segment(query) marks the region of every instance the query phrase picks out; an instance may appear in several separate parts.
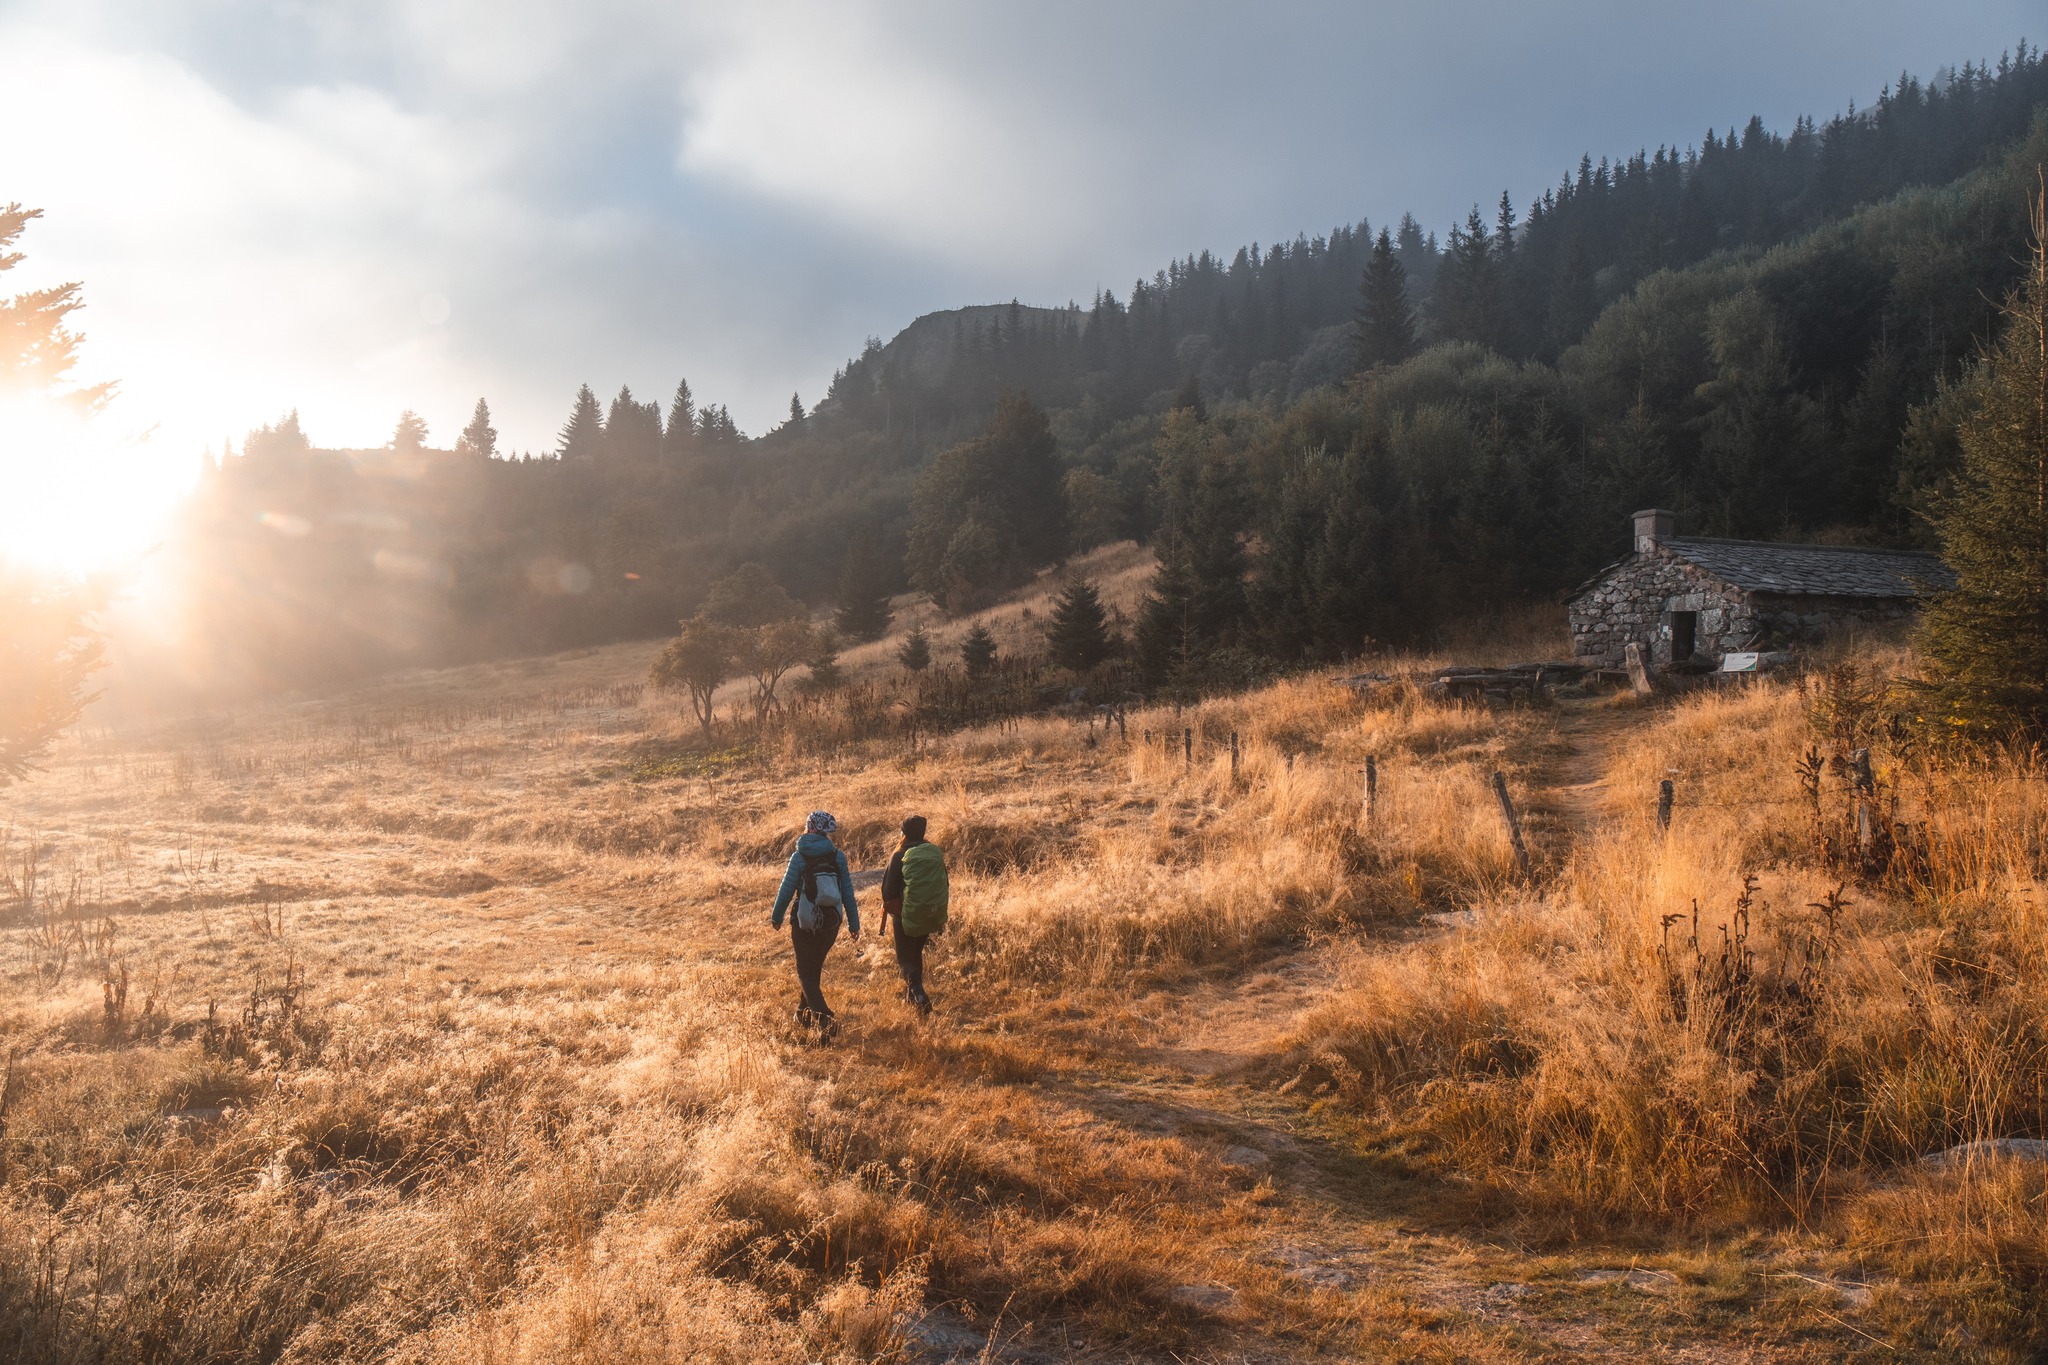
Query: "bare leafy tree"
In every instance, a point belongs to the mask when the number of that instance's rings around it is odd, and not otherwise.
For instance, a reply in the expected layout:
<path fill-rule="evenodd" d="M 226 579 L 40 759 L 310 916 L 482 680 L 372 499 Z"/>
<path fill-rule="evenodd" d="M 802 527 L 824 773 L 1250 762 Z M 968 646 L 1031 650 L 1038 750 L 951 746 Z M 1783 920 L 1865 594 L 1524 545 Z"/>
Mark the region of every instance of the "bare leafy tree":
<path fill-rule="evenodd" d="M 748 675 L 753 681 L 753 701 L 757 721 L 764 721 L 776 703 L 776 691 L 783 674 L 815 657 L 819 648 L 817 634 L 808 622 L 800 618 L 790 618 L 736 631 L 736 657 L 740 671 Z"/>
<path fill-rule="evenodd" d="M 733 675 L 736 667 L 737 631 L 700 614 L 682 623 L 681 633 L 664 647 L 651 669 L 651 681 L 662 690 L 684 690 L 707 738 L 710 734 L 714 711 L 714 696 L 719 686 Z"/>

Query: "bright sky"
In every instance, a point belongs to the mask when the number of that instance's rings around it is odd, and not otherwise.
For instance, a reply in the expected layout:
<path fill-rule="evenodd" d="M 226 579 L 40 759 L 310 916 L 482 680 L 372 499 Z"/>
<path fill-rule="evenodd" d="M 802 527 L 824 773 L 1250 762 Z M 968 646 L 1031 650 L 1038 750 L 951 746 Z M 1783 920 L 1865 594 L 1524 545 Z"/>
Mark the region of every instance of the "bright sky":
<path fill-rule="evenodd" d="M 666 400 L 679 374 L 755 433 L 782 418 L 792 389 L 814 402 L 838 363 L 926 311 L 978 301 L 1085 302 L 1182 254 L 1413 212 L 1439 232 L 1506 186 L 1523 203 L 1587 152 L 1618 155 L 1762 115 L 1772 126 L 1870 101 L 1895 74 L 1998 56 L 2039 13 L 2029 0 L 1729 0 L 1710 6 L 1615 0 L 1282 3 L 714 4 L 506 0 L 0 0 L 0 197 L 45 209 L 4 289 L 83 279 L 84 380 L 119 379 L 122 397 L 90 433 L 37 433 L 0 421 L 0 549 L 80 563 L 138 544 L 209 446 L 295 407 L 318 445 L 381 444 L 401 409 L 417 409 L 444 444 L 486 395 L 509 448 L 547 449 L 579 383 Z M 32 515 L 22 494 L 28 476 L 43 486 Z"/>

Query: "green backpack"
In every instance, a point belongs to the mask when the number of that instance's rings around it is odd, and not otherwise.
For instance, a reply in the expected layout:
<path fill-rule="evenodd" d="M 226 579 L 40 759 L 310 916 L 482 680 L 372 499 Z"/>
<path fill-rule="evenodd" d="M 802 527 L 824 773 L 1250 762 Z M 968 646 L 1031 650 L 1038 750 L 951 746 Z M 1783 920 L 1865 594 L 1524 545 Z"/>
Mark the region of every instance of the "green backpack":
<path fill-rule="evenodd" d="M 943 852 L 938 845 L 927 841 L 912 846 L 903 852 L 902 869 L 904 892 L 900 914 L 902 928 L 905 935 L 920 936 L 942 932 L 946 923 L 949 894 L 947 871 Z"/>

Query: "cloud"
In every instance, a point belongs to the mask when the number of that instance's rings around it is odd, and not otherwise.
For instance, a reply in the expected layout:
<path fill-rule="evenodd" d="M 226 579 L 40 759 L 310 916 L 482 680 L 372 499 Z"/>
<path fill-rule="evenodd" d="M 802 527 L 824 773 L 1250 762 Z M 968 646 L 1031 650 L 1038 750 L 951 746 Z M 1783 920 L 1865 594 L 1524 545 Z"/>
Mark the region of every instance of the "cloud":
<path fill-rule="evenodd" d="M 165 424 L 169 436 L 192 443 L 221 434 L 208 419 L 246 423 L 295 403 L 357 440 L 372 403 L 395 412 L 422 389 L 474 379 L 453 367 L 420 313 L 424 295 L 448 291 L 449 266 L 465 242 L 514 209 L 491 190 L 489 144 L 360 85 L 290 91 L 266 117 L 253 116 L 179 63 L 157 53 L 111 53 L 56 34 L 15 29 L 0 42 L 0 122 L 41 133 L 12 139 L 0 169 L 6 195 L 46 208 L 47 219 L 30 231 L 28 272 L 87 280 L 85 368 L 121 379 L 120 417 Z M 409 373 L 393 373 L 383 358 L 406 346 L 422 361 Z"/>
<path fill-rule="evenodd" d="M 1624 152 L 1762 111 L 1771 122 L 1869 95 L 1894 70 L 1993 54 L 2025 6 L 1994 0 L 1969 17 L 1874 0 L 1846 27 L 1840 3 L 1649 12 L 1608 0 L 1534 8 L 1501 0 L 1452 6 L 1299 2 L 1256 12 L 1215 4 L 969 6 L 902 0 L 694 6 L 636 0 L 394 0 L 288 5 L 246 0 L 0 0 L 0 195 L 44 206 L 22 275 L 87 282 L 85 377 L 120 377 L 127 430 L 164 424 L 153 446 L 189 469 L 201 445 L 298 407 L 316 441 L 380 442 L 401 408 L 417 409 L 444 436 L 486 395 L 509 446 L 545 448 L 580 382 L 664 397 L 680 373 L 754 431 L 778 421 L 793 387 L 814 402 L 835 363 L 929 309 L 1011 298 L 1057 303 L 1149 273 L 1172 256 L 1413 210 L 1437 229 L 1508 184 L 1523 201 L 1586 151 Z"/>
<path fill-rule="evenodd" d="M 1117 133 L 1105 127 L 1086 137 L 1042 90 L 1005 91 L 1006 100 L 971 85 L 978 71 L 919 48 L 901 29 L 878 24 L 875 13 L 848 6 L 799 15 L 783 5 L 748 9 L 712 38 L 711 60 L 687 76 L 679 165 L 688 173 L 717 178 L 803 210 L 826 213 L 857 229 L 970 268 L 998 254 L 1029 270 L 1050 252 L 1060 257 L 1095 219 L 1104 171 L 1116 158 Z"/>

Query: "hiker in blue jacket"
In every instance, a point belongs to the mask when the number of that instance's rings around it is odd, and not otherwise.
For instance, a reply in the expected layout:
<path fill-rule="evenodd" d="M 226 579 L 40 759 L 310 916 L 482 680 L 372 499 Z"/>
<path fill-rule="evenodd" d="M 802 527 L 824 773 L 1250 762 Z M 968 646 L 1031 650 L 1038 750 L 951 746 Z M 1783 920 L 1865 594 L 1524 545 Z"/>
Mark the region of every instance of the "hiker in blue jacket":
<path fill-rule="evenodd" d="M 822 965 L 838 937 L 842 915 L 852 939 L 859 941 L 860 925 L 850 865 L 830 837 L 838 823 L 828 811 L 813 811 L 791 855 L 771 913 L 771 926 L 781 929 L 786 908 L 790 913 L 791 937 L 802 996 L 794 1014 L 799 1027 L 816 1028 L 827 1037 L 837 1030 L 834 1013 L 821 994 Z"/>

